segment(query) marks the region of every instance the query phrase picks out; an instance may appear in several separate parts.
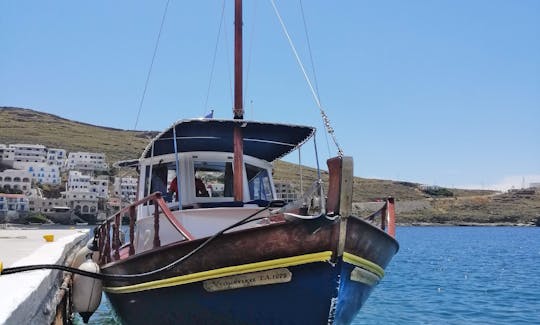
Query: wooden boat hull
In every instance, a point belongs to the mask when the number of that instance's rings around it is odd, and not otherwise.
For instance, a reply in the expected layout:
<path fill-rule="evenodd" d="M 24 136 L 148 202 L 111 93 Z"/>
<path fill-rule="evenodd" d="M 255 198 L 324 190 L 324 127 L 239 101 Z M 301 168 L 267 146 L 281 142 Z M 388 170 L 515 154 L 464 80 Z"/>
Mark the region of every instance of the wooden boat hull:
<path fill-rule="evenodd" d="M 352 321 L 376 284 L 384 274 L 384 269 L 398 249 L 398 243 L 383 231 L 356 217 L 351 217 L 334 221 L 322 217 L 315 220 L 303 220 L 281 223 L 229 233 L 218 237 L 202 250 L 179 265 L 155 275 L 126 281 L 104 281 L 104 289 L 118 316 L 127 324 L 324 324 L 347 324 Z M 202 243 L 202 239 L 175 243 L 104 265 L 102 271 L 106 274 L 129 274 L 145 272 L 167 265 L 188 253 Z"/>

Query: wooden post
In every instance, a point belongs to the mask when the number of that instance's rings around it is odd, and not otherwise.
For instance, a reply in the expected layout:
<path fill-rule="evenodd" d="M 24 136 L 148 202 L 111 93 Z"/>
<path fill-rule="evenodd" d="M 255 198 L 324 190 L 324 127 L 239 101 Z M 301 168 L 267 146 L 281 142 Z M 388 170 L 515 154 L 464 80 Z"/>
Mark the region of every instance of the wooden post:
<path fill-rule="evenodd" d="M 104 254 L 105 256 L 105 263 L 107 263 L 111 262 L 111 258 L 110 254 L 111 250 L 110 226 L 111 228 L 110 220 L 107 220 L 106 225 L 106 229 L 105 248 Z"/>
<path fill-rule="evenodd" d="M 343 217 L 349 217 L 352 213 L 353 168 L 353 161 L 352 157 L 335 157 L 328 160 L 327 162 L 329 174 L 329 183 L 327 196 L 328 196 L 326 207 L 328 213 L 340 214 Z"/>
<path fill-rule="evenodd" d="M 100 264 L 104 264 L 106 263 L 105 252 L 105 245 L 106 231 L 102 225 L 99 229 L 99 241 L 98 245 L 100 256 Z"/>
<path fill-rule="evenodd" d="M 387 217 L 388 206 L 388 202 L 387 200 L 381 210 L 381 229 L 384 230 L 386 229 Z"/>
<path fill-rule="evenodd" d="M 120 238 L 120 212 L 118 212 L 115 216 L 115 223 L 113 228 L 114 232 L 113 234 L 115 251 L 114 252 L 114 259 L 116 260 L 120 259 L 120 257 L 119 250 L 121 245 Z"/>
<path fill-rule="evenodd" d="M 387 200 L 388 208 L 388 234 L 392 236 L 393 237 L 395 237 L 396 232 L 395 219 L 395 207 L 394 198 L 390 196 Z"/>
<path fill-rule="evenodd" d="M 234 197 L 235 201 L 243 201 L 243 143 L 242 130 L 240 125 L 234 126 L 234 166 L 233 170 L 234 176 L 233 175 L 234 181 L 233 185 L 234 189 Z"/>

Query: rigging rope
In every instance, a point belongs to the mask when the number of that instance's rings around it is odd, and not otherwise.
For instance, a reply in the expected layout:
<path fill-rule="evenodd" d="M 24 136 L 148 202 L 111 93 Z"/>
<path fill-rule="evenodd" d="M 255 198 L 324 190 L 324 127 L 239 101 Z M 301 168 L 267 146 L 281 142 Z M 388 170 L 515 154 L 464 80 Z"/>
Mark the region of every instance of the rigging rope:
<path fill-rule="evenodd" d="M 151 62 L 147 75 L 143 92 L 139 105 L 138 111 L 135 123 L 134 130 L 138 129 L 137 128 L 138 123 L 143 104 L 149 81 L 156 55 L 160 39 L 166 16 L 170 0 L 167 0 L 166 4 L 162 18 L 158 35 L 154 49 L 153 55 L 151 61 Z"/>
<path fill-rule="evenodd" d="M 315 90 L 300 58 L 297 51 L 284 23 L 278 10 L 275 4 L 274 0 L 270 0 L 271 3 L 282 28 L 285 34 L 297 61 L 301 69 L 305 79 L 310 89 L 316 103 L 320 111 L 324 126 L 325 126 L 327 133 L 331 135 L 332 139 L 338 150 L 338 156 L 343 157 L 343 151 L 339 145 L 333 129 L 330 124 L 330 120 L 323 109 L 318 95 Z"/>
<path fill-rule="evenodd" d="M 246 76 L 244 84 L 244 94 L 245 94 L 244 98 L 247 98 L 249 82 L 250 71 L 252 54 L 252 49 L 254 41 L 253 41 L 255 33 L 255 24 L 257 21 L 257 16 L 256 18 L 257 11 L 257 7 L 258 1 L 254 2 L 253 14 L 251 15 L 253 23 L 252 22 L 250 36 L 248 54 L 247 58 L 246 71 Z M 244 102 L 241 106 L 245 107 Z M 253 101 L 251 101 L 252 105 Z"/>
<path fill-rule="evenodd" d="M 221 18 L 220 21 L 219 26 L 218 33 L 214 50 L 214 53 L 211 68 L 210 76 L 209 81 L 206 98 L 205 101 L 202 114 L 204 115 L 207 111 L 207 107 L 210 91 L 211 86 L 213 78 L 215 64 L 217 53 L 219 41 L 221 33 L 222 26 L 224 18 L 225 6 L 225 0 L 224 0 L 222 4 Z"/>
<path fill-rule="evenodd" d="M 233 83 L 233 78 L 230 72 L 234 70 L 232 66 L 231 65 L 232 60 L 230 59 L 229 48 L 229 43 L 228 39 L 227 28 L 224 28 L 224 34 L 226 50 L 226 61 L 228 65 L 228 69 L 227 69 L 229 80 L 229 92 L 230 98 L 231 108 L 234 106 L 233 101 L 234 96 Z M 227 19 L 226 15 L 224 19 Z"/>
<path fill-rule="evenodd" d="M 303 24 L 306 38 L 311 65 L 313 78 L 316 92 L 320 99 L 320 93 L 317 80 L 316 71 L 313 58 L 312 53 L 309 34 L 308 33 L 307 23 L 305 17 L 302 1 L 303 0 L 299 0 L 300 8 L 302 16 Z M 331 155 L 330 150 L 330 146 L 328 138 L 328 133 L 324 133 L 327 147 L 328 154 L 329 158 Z"/>
<path fill-rule="evenodd" d="M 310 42 L 307 25 L 303 8 L 302 1 L 300 0 L 299 1 L 302 17 L 306 38 L 310 60 L 312 68 L 313 80 L 314 80 L 315 88 L 318 97 L 320 97 L 320 93 L 319 91 L 316 73 L 311 47 Z"/>

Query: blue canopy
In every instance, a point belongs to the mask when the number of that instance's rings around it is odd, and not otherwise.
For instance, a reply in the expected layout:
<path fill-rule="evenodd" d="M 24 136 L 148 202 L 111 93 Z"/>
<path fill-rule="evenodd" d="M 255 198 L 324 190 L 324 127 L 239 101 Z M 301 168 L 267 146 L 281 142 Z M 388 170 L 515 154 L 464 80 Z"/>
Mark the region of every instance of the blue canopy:
<path fill-rule="evenodd" d="M 284 156 L 295 149 L 309 139 L 315 133 L 315 128 L 307 126 L 257 122 L 241 120 L 193 119 L 179 121 L 157 136 L 145 149 L 141 158 L 145 158 L 174 153 L 174 147 L 173 130 L 176 130 L 177 152 L 209 151 L 218 152 L 233 152 L 233 131 L 235 126 L 242 126 L 244 154 L 265 160 L 270 162 Z"/>

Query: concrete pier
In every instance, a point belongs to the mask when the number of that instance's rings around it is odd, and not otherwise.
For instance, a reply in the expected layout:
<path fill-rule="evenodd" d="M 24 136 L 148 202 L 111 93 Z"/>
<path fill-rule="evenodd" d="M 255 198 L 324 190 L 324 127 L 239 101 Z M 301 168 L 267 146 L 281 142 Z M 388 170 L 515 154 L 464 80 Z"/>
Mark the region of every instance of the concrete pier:
<path fill-rule="evenodd" d="M 62 290 L 66 291 L 70 288 L 62 288 L 62 282 L 65 286 L 64 272 L 57 270 L 40 270 L 0 276 L 0 324 L 54 324 L 58 308 L 60 303 L 59 299 L 63 299 Z M 57 264 L 68 265 L 76 252 L 85 244 L 89 238 L 88 229 L 51 229 L 29 228 L 8 228 L 0 230 L 0 260 L 5 268 L 19 266 L 42 264 Z M 42 237 L 45 235 L 53 235 L 55 240 L 48 242 Z"/>

